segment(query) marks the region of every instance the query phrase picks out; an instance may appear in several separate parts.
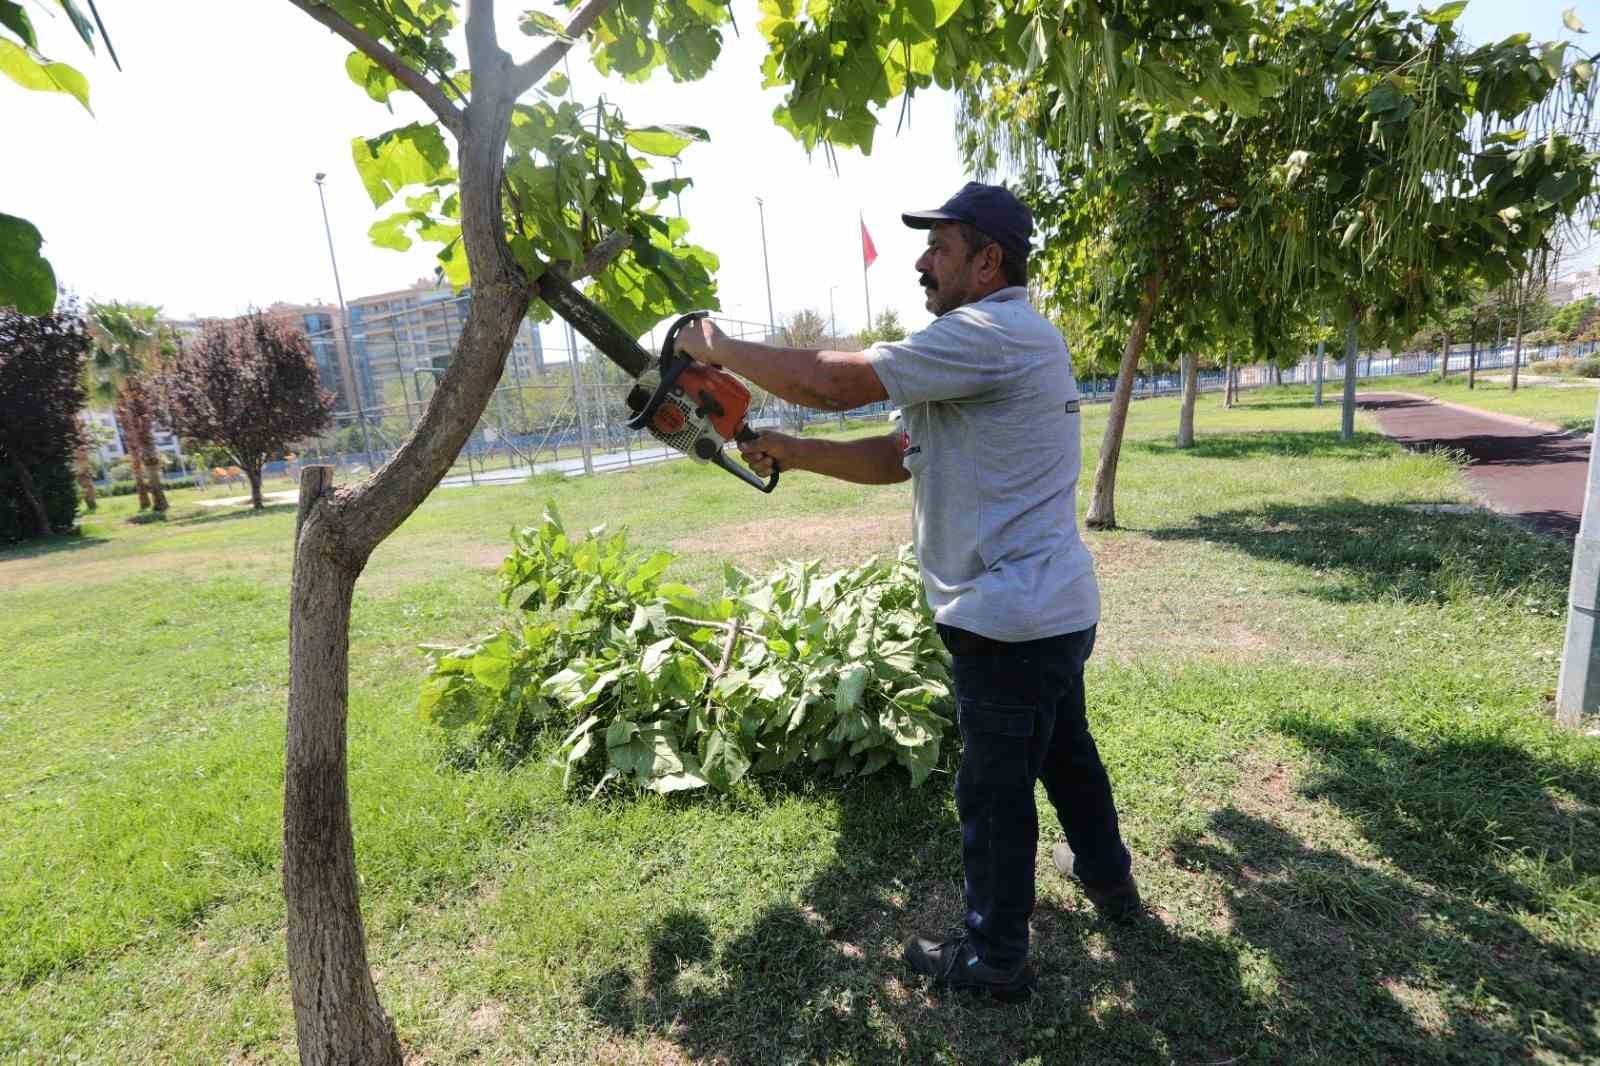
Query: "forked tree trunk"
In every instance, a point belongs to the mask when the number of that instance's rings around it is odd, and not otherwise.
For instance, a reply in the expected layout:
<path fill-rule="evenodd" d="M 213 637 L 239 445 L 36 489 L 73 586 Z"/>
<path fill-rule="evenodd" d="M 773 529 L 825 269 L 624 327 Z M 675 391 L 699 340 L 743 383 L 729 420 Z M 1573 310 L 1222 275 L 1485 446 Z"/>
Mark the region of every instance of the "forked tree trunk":
<path fill-rule="evenodd" d="M 1092 493 L 1085 523 L 1091 529 L 1111 529 L 1116 527 L 1114 495 L 1118 461 L 1139 358 L 1148 335 L 1165 278 L 1165 269 L 1157 267 L 1145 280 L 1140 306 L 1123 353 L 1102 442 Z"/>
<path fill-rule="evenodd" d="M 527 63 L 515 66 L 496 39 L 492 2 L 477 0 L 466 8 L 465 31 L 472 75 L 471 98 L 463 114 L 439 88 L 368 39 L 330 6 L 313 0 L 291 2 L 360 48 L 424 100 L 456 138 L 463 242 L 472 274 L 473 299 L 450 362 L 415 427 L 391 459 L 356 488 L 330 492 L 331 470 L 318 466 L 303 468 L 291 600 L 291 665 L 287 715 L 283 871 L 287 913 L 287 957 L 301 1061 L 305 1066 L 401 1066 L 402 1050 L 370 976 L 362 927 L 346 774 L 349 614 L 354 584 L 371 552 L 419 506 L 454 462 L 490 400 L 535 290 L 583 334 L 609 352 L 631 345 L 635 375 L 649 364 L 649 357 L 600 312 L 549 271 L 531 284 L 506 244 L 500 189 L 504 152 L 514 101 L 552 70 L 574 39 L 584 37 L 607 4 L 591 0 L 570 20 L 566 34 Z"/>
<path fill-rule="evenodd" d="M 38 492 L 36 484 L 27 465 L 21 461 L 16 449 L 8 447 L 8 458 L 15 480 L 34 521 L 36 536 L 47 536 L 52 532 L 48 513 Z"/>
<path fill-rule="evenodd" d="M 91 513 L 97 510 L 96 492 L 90 464 L 88 442 L 80 438 L 74 450 L 74 470 L 86 510 Z"/>
<path fill-rule="evenodd" d="M 1177 448 L 1184 449 L 1192 447 L 1194 442 L 1194 418 L 1198 388 L 1198 356 L 1192 352 L 1182 355 L 1183 390 L 1180 411 L 1180 419 L 1177 437 Z"/>
<path fill-rule="evenodd" d="M 1358 321 L 1356 316 L 1352 315 L 1347 331 L 1344 353 L 1344 384 L 1341 429 L 1341 439 L 1348 441 L 1353 439 L 1354 433 L 1355 399 L 1357 377 Z"/>

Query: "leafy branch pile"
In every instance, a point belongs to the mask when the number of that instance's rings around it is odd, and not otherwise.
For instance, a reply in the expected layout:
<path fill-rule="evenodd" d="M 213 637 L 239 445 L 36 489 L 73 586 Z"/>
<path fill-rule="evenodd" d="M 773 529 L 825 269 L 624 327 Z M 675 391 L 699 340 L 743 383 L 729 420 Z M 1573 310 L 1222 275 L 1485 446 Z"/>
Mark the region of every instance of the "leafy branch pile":
<path fill-rule="evenodd" d="M 513 533 L 513 550 L 500 567 L 502 602 L 528 613 L 528 621 L 462 647 L 425 646 L 433 662 L 420 692 L 420 712 L 479 752 L 525 753 L 548 730 L 563 729 L 568 782 L 598 778 L 595 793 L 619 778 L 661 793 L 708 786 L 725 792 L 745 776 L 807 761 L 836 776 L 871 773 L 897 762 L 919 785 L 936 766 L 951 723 L 948 659 L 925 606 L 915 559 L 903 548 L 897 559 L 824 574 L 816 563 L 788 562 L 761 580 L 727 566 L 722 590 L 712 597 L 661 579 L 673 556 L 630 552 L 624 531 L 569 538 L 552 503 L 541 525 Z"/>

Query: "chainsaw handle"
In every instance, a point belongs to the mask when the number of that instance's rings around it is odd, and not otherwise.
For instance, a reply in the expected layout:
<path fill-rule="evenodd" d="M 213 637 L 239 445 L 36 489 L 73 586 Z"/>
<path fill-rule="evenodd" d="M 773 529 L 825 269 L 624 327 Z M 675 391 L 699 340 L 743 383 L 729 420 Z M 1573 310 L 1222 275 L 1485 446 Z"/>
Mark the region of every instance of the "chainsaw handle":
<path fill-rule="evenodd" d="M 768 495 L 776 488 L 779 480 L 779 473 L 775 465 L 772 475 L 764 482 L 758 475 L 747 468 L 730 460 L 725 452 L 719 449 L 711 460 L 713 464 Z"/>
<path fill-rule="evenodd" d="M 770 494 L 776 487 L 779 479 L 780 467 L 777 461 L 773 459 L 772 472 L 768 480 L 763 484 L 757 479 L 748 479 L 764 492 Z M 735 435 L 735 443 L 748 443 L 759 438 L 746 422 Z"/>

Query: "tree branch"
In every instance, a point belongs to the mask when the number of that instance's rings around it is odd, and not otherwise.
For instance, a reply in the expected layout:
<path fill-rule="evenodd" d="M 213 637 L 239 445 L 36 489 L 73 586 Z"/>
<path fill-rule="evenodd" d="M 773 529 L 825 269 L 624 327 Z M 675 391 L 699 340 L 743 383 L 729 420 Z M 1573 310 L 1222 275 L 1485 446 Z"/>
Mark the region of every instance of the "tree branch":
<path fill-rule="evenodd" d="M 494 21 L 493 0 L 468 0 L 465 22 L 465 32 L 475 90 L 481 73 L 491 71 L 493 59 L 506 56 L 499 46 Z M 497 75 L 500 68 L 493 67 Z"/>
<path fill-rule="evenodd" d="M 320 0 L 289 0 L 292 4 L 329 28 L 390 73 L 403 85 L 419 97 L 451 132 L 460 138 L 464 125 L 464 116 L 461 110 L 452 104 L 441 88 L 420 72 L 406 64 L 384 44 L 352 24 Z"/>
<path fill-rule="evenodd" d="M 567 53 L 575 41 L 585 35 L 609 5 L 610 0 L 589 0 L 566 27 L 564 37 L 552 41 L 527 61 L 516 66 L 512 78 L 514 96 L 519 97 L 541 81 Z"/>
<path fill-rule="evenodd" d="M 597 243 L 585 256 L 575 269 L 570 261 L 558 260 L 551 262 L 547 268 L 555 271 L 570 282 L 596 276 L 607 268 L 631 243 L 631 235 L 618 230 Z"/>

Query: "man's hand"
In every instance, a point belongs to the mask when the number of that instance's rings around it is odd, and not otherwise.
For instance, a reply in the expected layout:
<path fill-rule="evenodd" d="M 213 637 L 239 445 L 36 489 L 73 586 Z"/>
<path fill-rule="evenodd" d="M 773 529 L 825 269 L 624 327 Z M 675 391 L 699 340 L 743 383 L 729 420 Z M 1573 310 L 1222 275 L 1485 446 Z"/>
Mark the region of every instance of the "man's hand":
<path fill-rule="evenodd" d="M 678 334 L 675 343 L 678 350 L 701 362 L 722 365 L 724 360 L 718 357 L 718 353 L 726 350 L 728 338 L 708 315 L 691 323 Z"/>
<path fill-rule="evenodd" d="M 754 441 L 740 442 L 738 446 L 746 463 L 760 476 L 769 478 L 775 469 L 788 470 L 798 469 L 798 465 L 795 461 L 798 449 L 803 443 L 797 438 L 777 432 L 760 433 Z"/>

